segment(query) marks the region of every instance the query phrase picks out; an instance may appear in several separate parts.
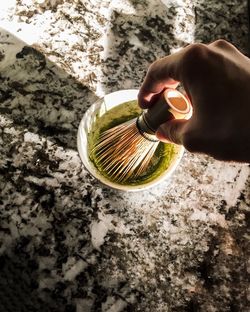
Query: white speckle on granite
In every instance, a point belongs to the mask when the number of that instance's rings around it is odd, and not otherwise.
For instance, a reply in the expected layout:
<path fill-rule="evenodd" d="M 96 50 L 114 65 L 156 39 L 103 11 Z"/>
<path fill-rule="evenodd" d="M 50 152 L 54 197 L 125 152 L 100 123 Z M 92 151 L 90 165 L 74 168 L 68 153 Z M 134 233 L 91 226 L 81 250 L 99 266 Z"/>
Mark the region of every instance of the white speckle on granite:
<path fill-rule="evenodd" d="M 133 50 L 134 49 L 142 48 L 143 47 L 143 43 L 134 35 L 129 38 L 129 43 L 133 46 L 134 46 Z"/>
<path fill-rule="evenodd" d="M 202 210 L 204 211 L 202 211 L 197 209 L 194 209 L 193 213 L 190 216 L 190 220 L 195 220 L 206 221 L 207 219 L 207 211 Z"/>
<path fill-rule="evenodd" d="M 101 245 L 104 243 L 105 236 L 106 236 L 109 230 L 113 228 L 112 221 L 113 218 L 112 215 L 104 215 L 99 213 L 98 215 L 98 219 L 101 221 L 93 221 L 90 226 L 91 232 L 91 239 L 93 246 L 95 249 L 100 250 Z"/>
<path fill-rule="evenodd" d="M 0 51 L 1 55 L 4 56 L 0 63 L 0 69 L 2 73 L 6 65 L 7 64 L 12 64 L 14 63 L 16 59 L 16 55 L 23 47 L 25 43 L 19 40 L 13 36 L 11 37 L 6 35 L 5 31 L 1 28 L 1 22 L 0 25 L 0 40 L 1 44 Z"/>
<path fill-rule="evenodd" d="M 87 268 L 88 264 L 82 260 L 80 260 L 78 261 L 72 265 L 72 267 L 65 272 L 64 279 L 70 281 L 74 280 L 76 276 L 80 273 L 85 269 Z"/>
<path fill-rule="evenodd" d="M 40 289 L 53 288 L 55 284 L 55 279 L 51 277 L 47 277 L 49 278 L 41 278 L 39 282 L 39 287 Z"/>
<path fill-rule="evenodd" d="M 249 239 L 249 165 L 218 162 L 206 156 L 186 153 L 172 178 L 149 190 L 131 194 L 108 189 L 93 178 L 82 165 L 76 147 L 77 128 L 86 109 L 105 93 L 125 88 L 139 88 L 148 67 L 153 61 L 195 41 L 209 42 L 218 38 L 228 39 L 243 51 L 248 52 L 247 1 L 183 0 L 174 1 L 146 0 L 112 1 L 86 0 L 30 1 L 16 0 L 0 4 L 0 26 L 10 31 L 0 30 L 0 261 L 1 268 L 0 289 L 0 310 L 44 310 L 61 312 L 118 311 L 244 311 L 248 305 L 245 290 L 248 284 L 246 268 Z M 22 300 L 16 300 L 16 294 L 20 294 Z M 1 298 L 10 298 L 7 302 Z"/>
<path fill-rule="evenodd" d="M 24 135 L 24 141 L 27 142 L 35 142 L 39 141 L 39 136 L 37 134 L 30 132 L 26 132 Z"/>
<path fill-rule="evenodd" d="M 109 298 L 109 301 L 106 301 L 106 303 L 102 305 L 102 312 L 118 312 L 125 311 L 123 310 L 127 307 L 127 303 L 121 299 L 118 299 L 113 303 L 114 298 Z M 111 301 L 112 303 L 110 307 L 110 305 Z"/>
<path fill-rule="evenodd" d="M 93 305 L 93 299 L 89 298 L 87 299 L 77 299 L 75 300 L 76 304 L 76 312 L 90 312 L 94 310 L 91 310 L 91 309 Z"/>

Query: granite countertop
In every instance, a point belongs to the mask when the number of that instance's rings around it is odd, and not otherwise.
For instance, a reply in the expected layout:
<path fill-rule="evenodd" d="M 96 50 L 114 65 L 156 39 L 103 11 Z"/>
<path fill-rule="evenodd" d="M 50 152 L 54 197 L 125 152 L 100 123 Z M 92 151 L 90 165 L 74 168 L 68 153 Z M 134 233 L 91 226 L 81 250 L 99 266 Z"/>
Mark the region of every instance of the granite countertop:
<path fill-rule="evenodd" d="M 137 193 L 115 191 L 105 187 L 89 175 L 81 163 L 76 147 L 77 128 L 86 109 L 103 94 L 120 89 L 139 88 L 149 63 L 193 41 L 209 42 L 217 38 L 226 38 L 248 54 L 247 2 L 234 0 L 217 1 L 213 0 L 147 0 L 98 0 L 11 0 L 0 4 L 0 151 L 0 311 L 110 312 L 129 311 L 152 311 L 161 312 L 188 311 L 217 312 L 236 311 L 247 312 L 249 305 L 249 220 L 250 190 L 249 165 L 219 162 L 203 155 L 195 155 L 187 152 L 171 180 L 149 190 Z"/>

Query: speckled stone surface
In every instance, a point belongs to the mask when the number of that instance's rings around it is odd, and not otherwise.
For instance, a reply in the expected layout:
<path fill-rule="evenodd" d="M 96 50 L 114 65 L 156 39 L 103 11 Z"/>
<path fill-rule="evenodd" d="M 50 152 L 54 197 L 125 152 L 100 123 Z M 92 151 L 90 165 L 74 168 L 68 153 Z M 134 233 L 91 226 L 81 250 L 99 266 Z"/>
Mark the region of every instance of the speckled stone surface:
<path fill-rule="evenodd" d="M 76 135 L 79 122 L 87 108 L 103 94 L 120 89 L 139 87 L 148 66 L 152 61 L 194 41 L 209 42 L 217 38 L 226 38 L 248 54 L 247 1 L 227 0 L 222 1 L 206 0 L 149 1 L 123 0 L 112 1 L 28 0 L 11 0 L 0 6 L 0 48 L 0 280 L 0 311 L 50 311 L 85 312 L 154 311 L 158 312 L 191 311 L 214 312 L 249 311 L 249 276 L 250 270 L 249 243 L 250 170 L 248 165 L 219 162 L 205 156 L 186 153 L 181 164 L 170 181 L 143 192 L 130 194 L 108 189 L 89 175 L 82 165 L 76 149 Z"/>

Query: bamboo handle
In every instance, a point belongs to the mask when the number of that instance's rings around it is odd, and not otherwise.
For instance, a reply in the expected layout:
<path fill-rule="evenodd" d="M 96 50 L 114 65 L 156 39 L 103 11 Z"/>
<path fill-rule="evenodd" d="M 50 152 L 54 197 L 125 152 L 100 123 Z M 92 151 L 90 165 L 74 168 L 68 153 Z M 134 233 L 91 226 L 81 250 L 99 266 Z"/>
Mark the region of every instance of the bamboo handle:
<path fill-rule="evenodd" d="M 174 118 L 179 119 L 188 119 L 192 113 L 192 109 L 191 105 L 189 101 L 182 93 L 175 89 L 166 89 L 161 95 L 158 101 L 143 114 L 144 119 L 147 125 L 152 132 L 156 132 L 159 126 L 163 123 Z"/>

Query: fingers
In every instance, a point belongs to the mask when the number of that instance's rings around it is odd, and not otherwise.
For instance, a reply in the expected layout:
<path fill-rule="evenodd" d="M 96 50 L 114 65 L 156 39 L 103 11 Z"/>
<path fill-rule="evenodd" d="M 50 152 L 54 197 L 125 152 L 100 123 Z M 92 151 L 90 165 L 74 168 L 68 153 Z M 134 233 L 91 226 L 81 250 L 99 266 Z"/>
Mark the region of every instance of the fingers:
<path fill-rule="evenodd" d="M 219 39 L 207 45 L 210 47 L 210 48 L 219 50 L 223 52 L 230 52 L 230 53 L 234 52 L 239 53 L 240 51 L 233 45 L 229 42 L 223 39 Z"/>
<path fill-rule="evenodd" d="M 156 133 L 157 138 L 161 141 L 164 142 L 169 143 L 169 142 L 181 145 L 183 145 L 183 137 L 187 123 L 189 122 L 188 120 L 180 119 L 173 119 L 161 125 L 158 129 Z"/>
<path fill-rule="evenodd" d="M 177 56 L 175 54 L 168 56 L 159 60 L 155 62 L 150 66 L 146 76 L 138 94 L 138 103 L 141 108 L 146 108 L 150 106 L 153 101 L 154 96 L 160 93 L 167 88 L 175 88 L 178 86 L 179 82 L 175 76 L 174 72 L 175 70 Z"/>
<path fill-rule="evenodd" d="M 150 66 L 140 90 L 138 96 L 138 103 L 141 108 L 146 108 L 151 106 L 154 101 L 154 97 L 165 89 L 170 87 L 175 89 L 181 81 L 184 84 L 189 81 L 193 80 L 195 74 L 200 80 L 200 67 L 202 64 L 206 64 L 207 59 L 209 59 L 208 54 L 209 50 L 206 45 L 198 43 L 196 44 L 192 44 L 184 48 L 178 52 L 171 55 L 165 57 L 156 61 Z"/>
<path fill-rule="evenodd" d="M 243 54 L 233 45 L 229 42 L 223 39 L 219 39 L 209 44 L 208 45 L 209 48 L 231 59 L 234 60 L 237 58 L 238 58 L 239 62 L 242 62 L 242 56 L 245 60 L 249 60 L 248 57 L 247 57 Z"/>

